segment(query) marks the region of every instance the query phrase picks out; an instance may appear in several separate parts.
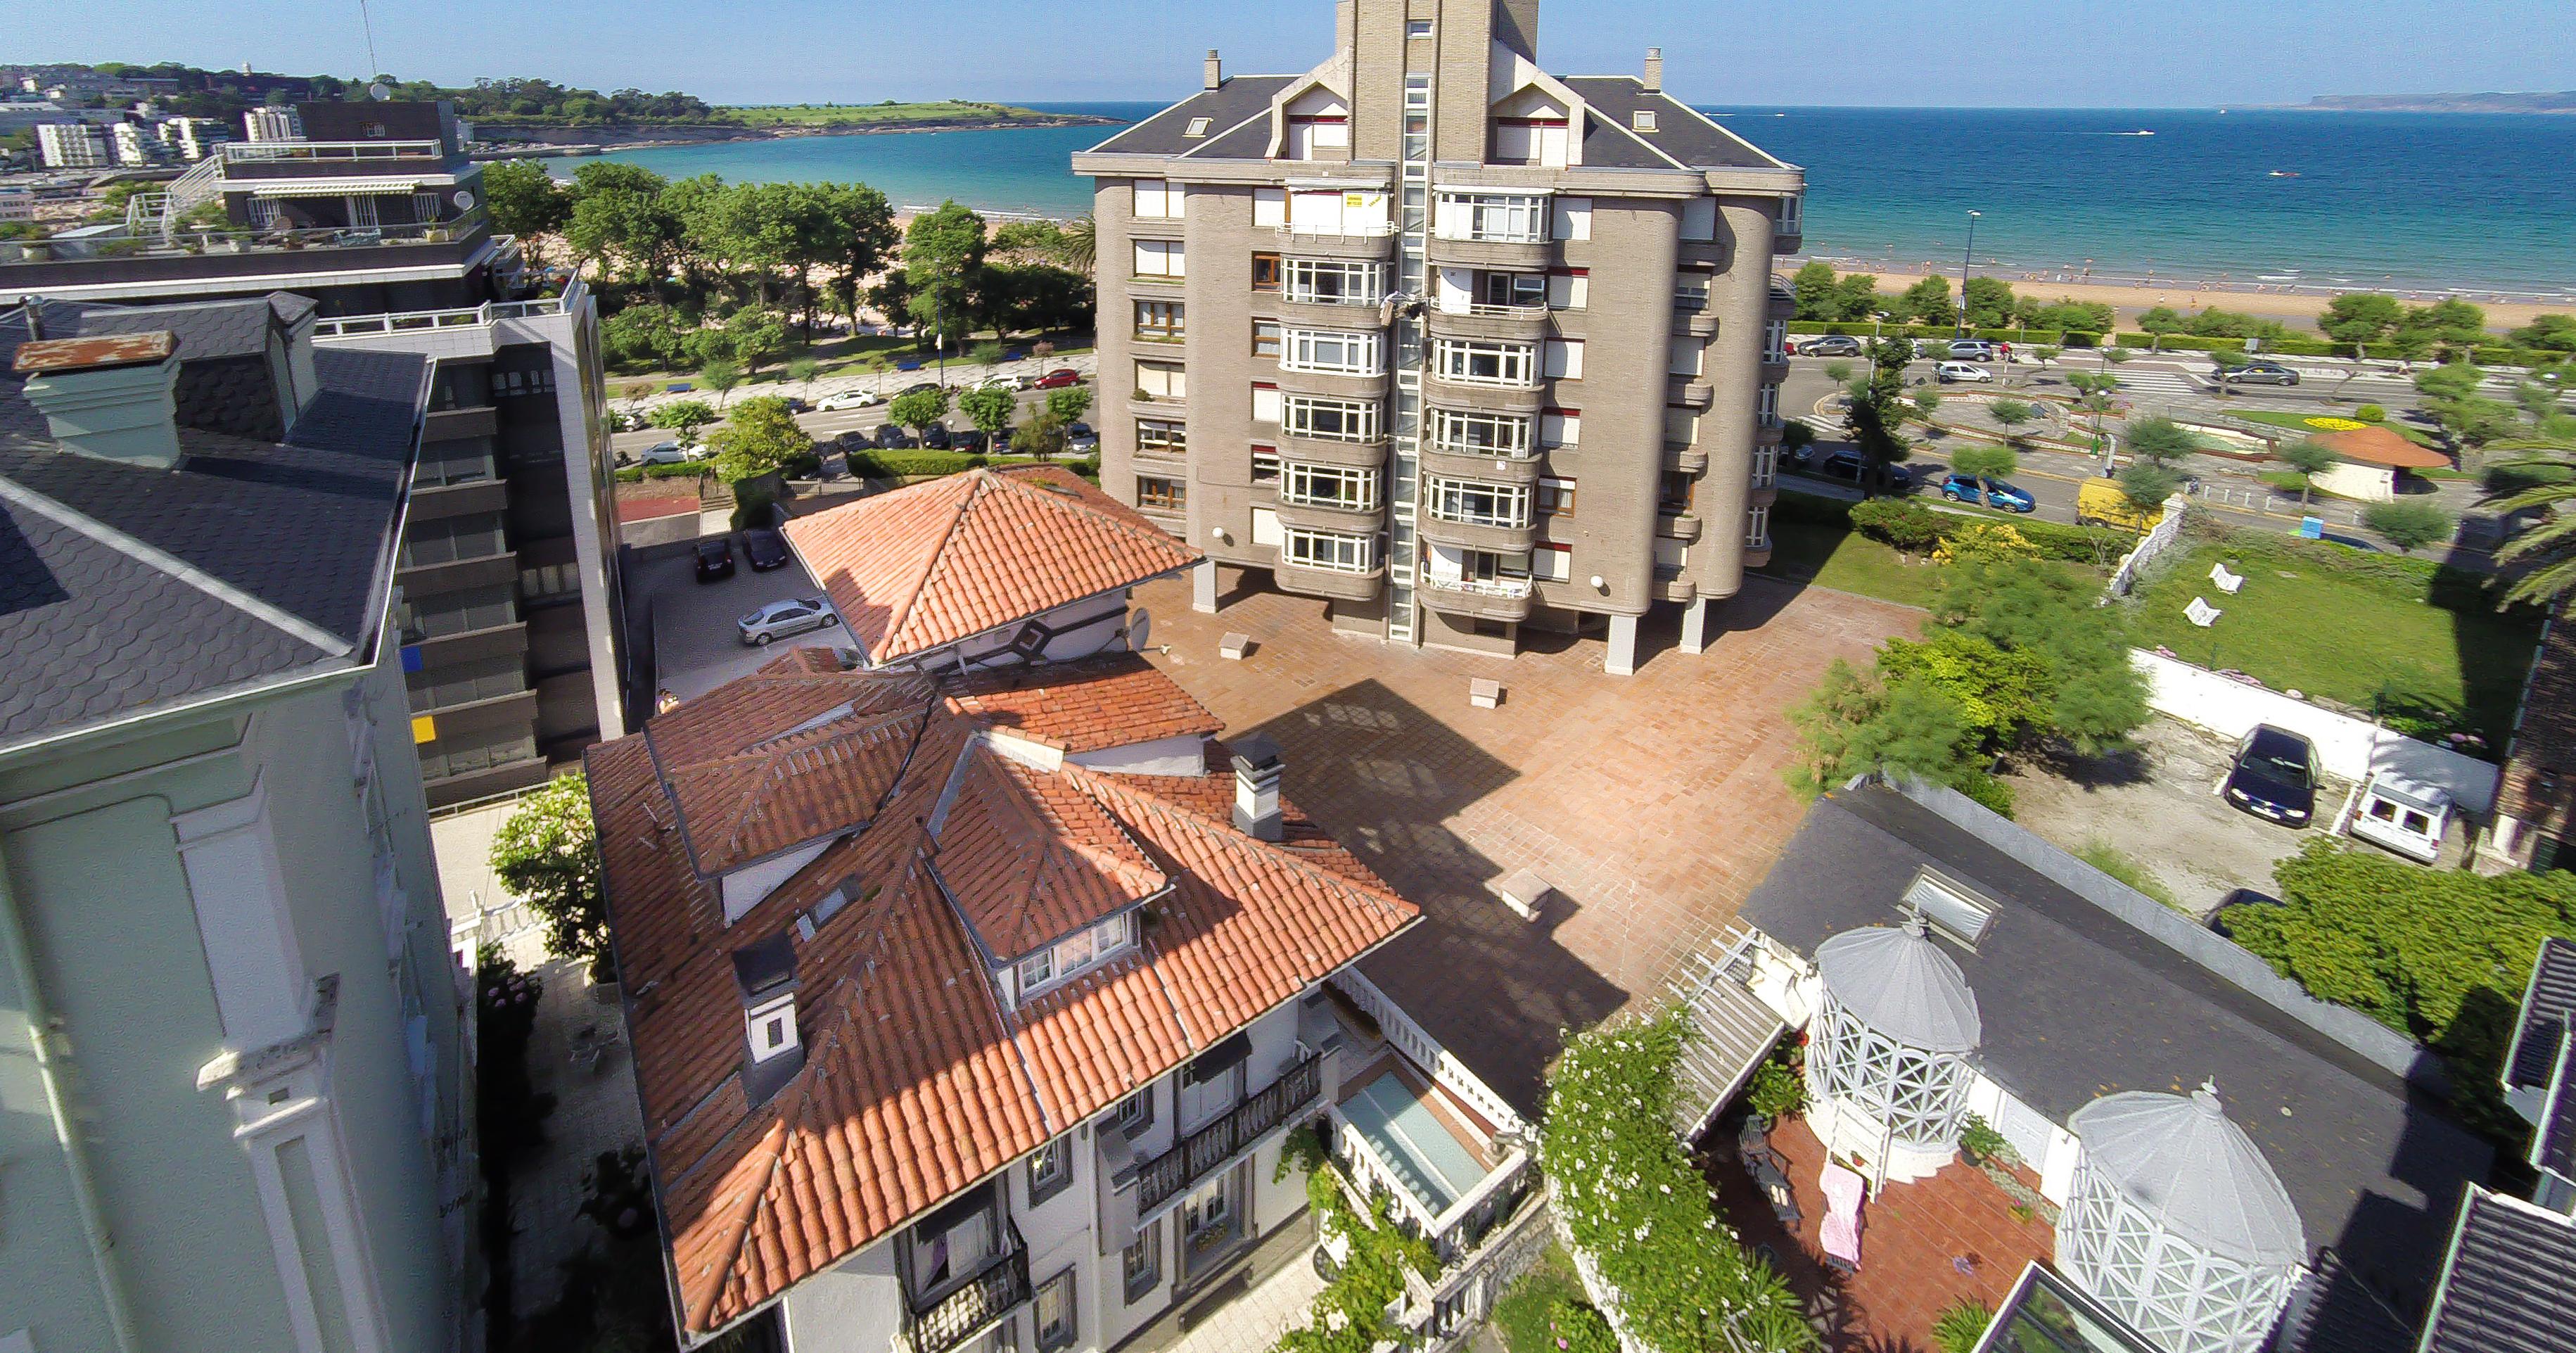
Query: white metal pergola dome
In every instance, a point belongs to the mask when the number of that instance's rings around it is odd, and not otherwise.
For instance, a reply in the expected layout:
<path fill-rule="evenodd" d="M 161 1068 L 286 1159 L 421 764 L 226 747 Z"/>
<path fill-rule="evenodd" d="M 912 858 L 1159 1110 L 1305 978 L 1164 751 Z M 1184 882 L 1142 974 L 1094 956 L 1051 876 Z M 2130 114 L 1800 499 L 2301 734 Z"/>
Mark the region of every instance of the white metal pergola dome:
<path fill-rule="evenodd" d="M 2187 1096 L 2140 1092 L 2109 1095 L 2081 1108 L 2068 1122 L 2083 1151 L 2055 1237 L 2057 1266 L 2168 1353 L 2250 1353 L 2268 1334 L 2308 1253 L 2303 1226 L 2284 1187 L 2253 1141 L 2225 1115 L 2213 1085 Z"/>
<path fill-rule="evenodd" d="M 1839 934 L 1818 947 L 1814 961 L 1822 979 L 1823 997 L 1811 1037 L 1807 1066 L 1812 1096 L 1855 1110 L 1882 1125 L 1887 1142 L 1923 1150 L 1945 1150 L 1954 1145 L 1974 1074 L 1967 1057 L 1978 1045 L 1982 1031 L 1976 1000 L 1957 964 L 1937 946 L 1918 917 L 1900 928 L 1870 927 Z"/>

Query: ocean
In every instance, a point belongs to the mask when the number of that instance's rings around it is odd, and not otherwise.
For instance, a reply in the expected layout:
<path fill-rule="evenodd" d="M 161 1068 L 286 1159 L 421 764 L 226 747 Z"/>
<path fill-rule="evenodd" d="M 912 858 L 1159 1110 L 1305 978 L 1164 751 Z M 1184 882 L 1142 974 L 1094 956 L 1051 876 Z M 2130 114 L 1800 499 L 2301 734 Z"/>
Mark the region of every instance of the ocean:
<path fill-rule="evenodd" d="M 1966 251 L 1967 212 L 1976 210 L 1975 265 L 1982 272 L 2068 280 L 2192 279 L 2307 288 L 2458 288 L 2493 296 L 2576 299 L 2576 117 L 2231 110 L 1708 108 L 1722 124 L 1808 172 L 1804 246 L 1809 256 L 1955 271 Z M 873 184 L 902 206 L 932 206 L 951 198 L 983 211 L 1068 217 L 1090 208 L 1089 182 L 1071 176 L 1068 157 L 1110 135 L 1110 127 L 1079 127 L 808 137 L 617 152 L 611 156 L 677 178 L 712 172 L 730 181 L 857 180 Z M 1159 109 L 1153 102 L 1032 105 L 1132 120 Z M 565 176 L 585 160 L 561 157 L 547 163 Z"/>

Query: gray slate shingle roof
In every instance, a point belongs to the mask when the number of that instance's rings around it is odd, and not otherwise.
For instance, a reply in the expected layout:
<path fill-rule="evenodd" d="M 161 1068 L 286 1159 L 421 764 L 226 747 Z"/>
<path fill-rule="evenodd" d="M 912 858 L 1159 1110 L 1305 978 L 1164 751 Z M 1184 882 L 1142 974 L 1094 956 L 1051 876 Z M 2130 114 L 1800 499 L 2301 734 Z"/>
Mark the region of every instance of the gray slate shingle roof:
<path fill-rule="evenodd" d="M 2478 1189 L 2465 1202 L 2457 1240 L 2444 1274 L 2440 1302 L 2430 1316 L 2423 1345 L 2424 1353 L 2568 1353 L 2576 1344 L 2576 1248 L 2576 1220 L 2519 1200 Z"/>
<path fill-rule="evenodd" d="M 430 366 L 416 355 L 323 350 L 314 356 L 321 389 L 286 444 L 182 427 L 182 465 L 169 471 L 102 461 L 60 449 L 8 363 L 28 334 L 21 314 L 0 315 L 0 747 L 323 666 L 368 661 L 390 581 L 392 548 L 417 443 Z M 217 303 L 218 316 L 168 315 L 220 347 L 224 323 L 271 307 L 257 301 Z M 47 334 L 70 336 L 59 306 L 49 306 Z M 182 381 L 190 355 L 182 338 Z"/>
<path fill-rule="evenodd" d="M 2576 1012 L 2576 943 L 2554 937 L 2544 941 L 2537 956 L 2508 1058 L 2505 1076 L 2506 1085 L 2516 1089 L 2547 1085 L 2559 1053 L 2560 1038 L 2568 1028 L 2571 1012 Z"/>
<path fill-rule="evenodd" d="M 1719 128 L 1708 118 L 1665 93 L 1649 93 L 1635 76 L 1566 77 L 1563 83 L 1577 92 L 1596 113 L 1586 134 L 1584 152 L 1586 165 L 1668 168 L 1675 162 L 1694 168 L 1782 168 L 1784 164 Z M 1657 130 L 1649 134 L 1632 131 L 1633 114 L 1642 108 L 1657 113 Z"/>
<path fill-rule="evenodd" d="M 1259 139 L 1248 152 L 1239 148 L 1240 137 L 1221 147 L 1212 144 L 1232 128 L 1266 110 L 1280 89 L 1303 77 L 1285 75 L 1229 76 L 1216 91 L 1202 91 L 1142 121 L 1120 131 L 1092 149 L 1094 153 L 1172 155 L 1199 152 L 1206 158 L 1257 158 L 1267 146 L 1268 127 L 1261 128 Z M 1205 138 L 1191 139 L 1183 135 L 1189 123 L 1200 116 L 1211 119 Z"/>

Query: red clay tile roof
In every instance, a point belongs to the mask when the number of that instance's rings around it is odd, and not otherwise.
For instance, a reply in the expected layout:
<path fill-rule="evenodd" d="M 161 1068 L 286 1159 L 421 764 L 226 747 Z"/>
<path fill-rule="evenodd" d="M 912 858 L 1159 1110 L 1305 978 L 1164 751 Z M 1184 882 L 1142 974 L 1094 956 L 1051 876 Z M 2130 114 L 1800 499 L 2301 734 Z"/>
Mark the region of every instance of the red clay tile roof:
<path fill-rule="evenodd" d="M 2443 453 L 2418 445 L 2386 427 L 2369 426 L 2320 434 L 2314 440 L 2346 459 L 2385 467 L 2420 468 L 2448 467 L 2450 460 Z"/>
<path fill-rule="evenodd" d="M 1201 553 L 1061 468 L 1042 466 L 1000 472 L 978 469 L 882 494 L 788 523 L 785 533 L 809 571 L 823 585 L 870 664 L 881 666 L 1187 567 L 1203 558 Z"/>
<path fill-rule="evenodd" d="M 2553 837 L 2576 836 L 2576 776 L 2576 624 L 2563 604 L 2551 617 L 2529 673 L 2522 708 L 2511 742 L 2498 797 L 2497 812 L 2520 820 Z"/>
<path fill-rule="evenodd" d="M 925 702 L 916 747 L 866 829 L 837 841 L 732 925 L 681 847 L 666 774 L 752 755 L 765 740 L 802 748 L 825 729 L 787 732 L 846 703 L 863 723 L 912 707 L 927 685 L 919 676 L 850 672 L 809 649 L 656 719 L 648 732 L 592 747 L 587 759 L 636 1075 L 685 1330 L 700 1336 L 747 1316 L 805 1277 L 880 1239 L 1217 1042 L 1409 925 L 1417 913 L 1341 848 L 1302 833 L 1291 846 L 1261 843 L 1230 826 L 1231 774 L 1215 764 L 1209 777 L 1126 777 L 1069 764 L 1050 772 L 994 755 L 961 687 Z M 1006 1011 L 959 915 L 1029 935 L 1136 895 L 1157 878 L 1169 884 L 1135 950 Z M 794 935 L 804 1068 L 766 1104 L 748 1104 L 739 1076 L 746 1049 L 731 952 L 785 932 Z M 1175 708 L 1178 692 L 1133 705 L 1104 692 L 1017 690 L 1043 708 Z M 1143 679 L 1115 663 L 1052 669 L 1070 688 L 1098 680 L 1142 697 Z M 1016 871 L 997 862 L 1009 840 L 1037 841 L 1053 862 Z M 796 918 L 836 889 L 850 902 L 804 939 Z M 935 842 L 927 831 L 952 777 L 959 786 Z M 1135 741 L 1167 737 L 1168 720 L 1146 719 Z M 1122 745 L 1113 724 L 1089 732 L 1101 747 Z M 934 860 L 959 902 L 951 908 L 930 868 Z M 777 802 L 804 801 L 791 774 Z"/>
<path fill-rule="evenodd" d="M 952 685 L 957 706 L 983 723 L 1072 755 L 1176 736 L 1213 736 L 1224 728 L 1221 720 L 1136 654 L 1123 652 L 1069 663 L 987 669 Z"/>

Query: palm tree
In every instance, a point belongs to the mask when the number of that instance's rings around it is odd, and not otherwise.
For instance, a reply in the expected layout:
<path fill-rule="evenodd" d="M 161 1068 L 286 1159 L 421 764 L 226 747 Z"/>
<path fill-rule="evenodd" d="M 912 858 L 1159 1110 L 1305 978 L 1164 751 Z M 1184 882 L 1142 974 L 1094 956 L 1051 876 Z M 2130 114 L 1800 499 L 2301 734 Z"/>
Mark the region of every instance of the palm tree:
<path fill-rule="evenodd" d="M 2576 590 L 2576 465 L 2559 457 L 2535 456 L 2507 461 L 2492 467 L 2496 477 L 2526 486 L 2493 505 L 2493 511 L 2508 519 L 2525 512 L 2537 514 L 2537 522 L 2494 551 L 2497 564 L 2518 574 L 2504 592 L 2503 601 L 2545 604 Z"/>
<path fill-rule="evenodd" d="M 1091 213 L 1086 213 L 1065 224 L 1062 230 L 1060 247 L 1064 264 L 1074 271 L 1088 273 L 1093 269 L 1096 257 L 1096 219 Z"/>

